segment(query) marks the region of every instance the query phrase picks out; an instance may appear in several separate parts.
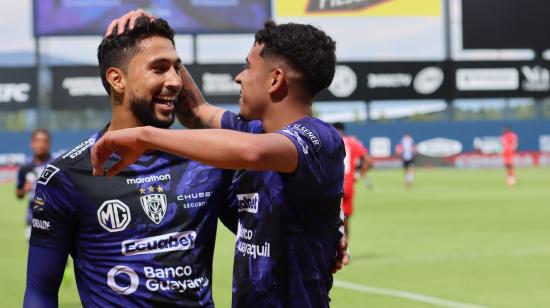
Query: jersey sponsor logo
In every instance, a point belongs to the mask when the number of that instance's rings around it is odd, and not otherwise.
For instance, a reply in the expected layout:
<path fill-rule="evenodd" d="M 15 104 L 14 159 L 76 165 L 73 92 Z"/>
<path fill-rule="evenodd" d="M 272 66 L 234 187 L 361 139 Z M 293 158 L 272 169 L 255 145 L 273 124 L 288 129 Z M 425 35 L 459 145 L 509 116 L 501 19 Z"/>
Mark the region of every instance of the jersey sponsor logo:
<path fill-rule="evenodd" d="M 76 158 L 92 145 L 94 144 L 95 140 L 95 138 L 89 138 L 83 142 L 78 145 L 74 148 L 62 156 L 62 159 L 67 159 L 65 158 L 69 157 L 72 159 Z"/>
<path fill-rule="evenodd" d="M 311 129 L 301 124 L 294 124 L 290 126 L 292 127 L 292 128 L 299 131 L 302 135 L 308 138 L 313 145 L 315 149 L 315 151 L 318 151 L 321 147 L 321 142 L 319 136 L 319 134 L 313 129 Z"/>
<path fill-rule="evenodd" d="M 43 211 L 46 201 L 46 197 L 44 194 L 44 193 L 37 191 L 39 192 L 36 192 L 32 203 L 33 211 Z"/>
<path fill-rule="evenodd" d="M 155 182 L 166 181 L 172 180 L 170 174 L 162 174 L 160 175 L 152 175 L 145 177 L 132 178 L 126 179 L 126 183 L 129 184 L 139 184 Z"/>
<path fill-rule="evenodd" d="M 207 199 L 214 193 L 210 191 L 205 191 L 207 192 L 193 192 L 185 194 L 181 194 L 177 196 L 177 200 L 179 201 L 183 201 L 183 208 L 187 209 L 192 208 L 196 208 L 204 206 L 207 204 Z"/>
<path fill-rule="evenodd" d="M 143 272 L 145 280 L 145 287 L 148 291 L 155 292 L 174 292 L 183 293 L 188 290 L 199 290 L 209 285 L 209 280 L 206 276 L 193 277 L 193 270 L 191 266 L 187 265 L 186 266 L 168 267 L 164 268 L 144 267 Z M 107 275 L 107 283 L 110 288 L 117 293 L 123 295 L 129 295 L 135 292 L 138 288 L 140 284 L 140 279 L 136 271 L 127 266 L 119 265 L 112 268 Z"/>
<path fill-rule="evenodd" d="M 259 204 L 259 194 L 257 193 L 250 193 L 248 194 L 237 194 L 238 204 L 238 212 L 242 212 L 257 213 Z"/>
<path fill-rule="evenodd" d="M 33 218 L 32 221 L 32 227 L 36 229 L 40 229 L 42 230 L 49 231 L 51 225 L 49 221 Z"/>
<path fill-rule="evenodd" d="M 247 255 L 252 256 L 255 260 L 258 256 L 263 257 L 270 257 L 270 242 L 265 242 L 262 244 L 256 244 L 246 242 L 251 241 L 254 237 L 254 231 L 245 227 L 239 222 L 238 224 L 237 237 L 237 242 L 236 249 L 243 257 Z"/>
<path fill-rule="evenodd" d="M 50 180 L 60 169 L 52 165 L 48 164 L 44 169 L 41 174 L 37 182 L 38 183 L 43 185 L 47 185 Z"/>
<path fill-rule="evenodd" d="M 287 129 L 283 129 L 282 131 L 295 137 L 295 138 L 298 142 L 302 148 L 303 153 L 306 155 L 309 153 L 309 147 L 304 141 L 301 137 L 298 132 L 291 130 Z"/>
<path fill-rule="evenodd" d="M 211 190 L 206 192 L 193 192 L 191 193 L 178 195 L 177 198 L 178 201 L 186 201 L 204 198 L 209 198 L 212 194 Z"/>
<path fill-rule="evenodd" d="M 167 199 L 165 194 L 148 194 L 150 195 L 141 196 L 140 201 L 143 209 L 146 214 L 154 223 L 158 224 L 161 222 L 165 215 L 167 207 Z"/>
<path fill-rule="evenodd" d="M 114 267 L 108 272 L 107 277 L 107 285 L 114 291 L 119 294 L 124 295 L 130 295 L 136 291 L 139 285 L 139 278 L 135 271 L 127 266 L 119 265 Z"/>
<path fill-rule="evenodd" d="M 148 290 L 153 292 L 164 291 L 168 291 L 182 293 L 190 289 L 200 289 L 209 285 L 209 281 L 207 277 L 202 276 L 193 279 L 191 276 L 194 274 L 191 266 L 179 266 L 177 267 L 158 268 L 148 267 L 144 267 L 144 274 L 147 279 L 145 285 Z"/>
<path fill-rule="evenodd" d="M 195 245 L 196 233 L 195 231 L 186 231 L 182 232 L 178 232 L 166 234 L 158 236 L 131 240 L 122 241 L 122 254 L 126 256 L 167 252 L 172 251 L 193 249 Z"/>
<path fill-rule="evenodd" d="M 131 216 L 129 207 L 120 200 L 114 199 L 116 200 L 109 200 L 104 202 L 97 211 L 97 215 L 99 223 L 104 229 L 110 232 L 117 232 L 125 230 L 131 220 Z"/>

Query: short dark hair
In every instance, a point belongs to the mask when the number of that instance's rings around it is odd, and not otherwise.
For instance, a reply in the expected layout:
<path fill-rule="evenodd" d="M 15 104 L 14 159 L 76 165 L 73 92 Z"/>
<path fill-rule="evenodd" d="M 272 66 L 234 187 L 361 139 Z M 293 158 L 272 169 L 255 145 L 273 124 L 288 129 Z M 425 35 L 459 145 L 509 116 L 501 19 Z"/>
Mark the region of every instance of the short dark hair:
<path fill-rule="evenodd" d="M 35 135 L 41 134 L 39 133 L 46 135 L 49 140 L 51 136 L 49 131 L 46 129 L 40 128 L 36 128 L 38 129 L 33 130 L 31 134 L 31 139 L 33 139 L 37 136 Z"/>
<path fill-rule="evenodd" d="M 98 60 L 100 73 L 103 85 L 109 95 L 111 94 L 110 85 L 106 78 L 106 72 L 111 67 L 116 67 L 125 70 L 128 63 L 140 50 L 139 43 L 145 39 L 154 36 L 159 36 L 169 39 L 175 47 L 174 36 L 174 31 L 164 19 L 155 19 L 151 21 L 146 17 L 142 16 L 135 20 L 134 28 L 130 30 L 127 24 L 123 34 L 117 36 L 118 27 L 113 28 L 113 34 L 108 37 L 104 37 L 98 48 Z"/>
<path fill-rule="evenodd" d="M 292 23 L 287 23 L 278 25 L 271 21 L 267 21 L 262 29 L 255 33 L 255 42 L 264 45 L 260 55 L 267 58 L 272 57 L 280 58 L 284 60 L 294 69 L 303 75 L 303 82 L 313 97 L 320 91 L 328 87 L 331 83 L 335 74 L 336 57 L 335 52 L 336 44 L 331 37 L 321 30 L 311 25 Z"/>
<path fill-rule="evenodd" d="M 336 122 L 332 124 L 336 129 L 341 131 L 344 132 L 345 132 L 345 124 L 341 122 Z"/>

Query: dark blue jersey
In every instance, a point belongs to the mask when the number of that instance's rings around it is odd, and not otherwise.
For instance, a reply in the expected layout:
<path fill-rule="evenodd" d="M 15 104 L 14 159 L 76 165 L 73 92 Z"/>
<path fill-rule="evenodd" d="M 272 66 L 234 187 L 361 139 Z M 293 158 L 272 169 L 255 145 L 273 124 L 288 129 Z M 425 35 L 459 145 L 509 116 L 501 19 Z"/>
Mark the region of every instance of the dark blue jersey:
<path fill-rule="evenodd" d="M 73 258 L 77 284 L 82 303 L 86 307 L 159 307 L 167 305 L 178 305 L 184 307 L 213 306 L 211 287 L 212 281 L 212 261 L 218 216 L 227 218 L 227 223 L 235 229 L 237 213 L 227 206 L 227 191 L 232 173 L 164 153 L 155 152 L 144 155 L 134 164 L 115 177 L 93 177 L 90 159 L 90 148 L 101 133 L 86 140 L 74 149 L 48 164 L 39 178 L 34 201 L 33 229 L 30 241 L 31 245 L 68 251 Z"/>
<path fill-rule="evenodd" d="M 17 189 L 21 189 L 28 183 L 32 184 L 33 188 L 28 194 L 29 198 L 28 208 L 26 216 L 26 222 L 30 225 L 32 218 L 32 211 L 34 192 L 35 187 L 37 178 L 42 172 L 46 164 L 50 159 L 47 159 L 47 161 L 39 164 L 32 160 L 27 163 L 20 168 L 18 172 L 16 186 Z"/>
<path fill-rule="evenodd" d="M 233 288 L 233 307 L 329 307 L 328 293 L 332 286 L 332 276 L 331 271 L 337 251 L 338 242 L 342 235 L 339 229 L 342 223 L 340 212 L 340 202 L 343 195 L 344 147 L 341 137 L 332 126 L 312 117 L 306 117 L 276 132 L 289 138 L 296 146 L 299 156 L 299 162 L 296 171 L 290 174 L 267 171 L 241 170 L 235 173 L 233 183 L 239 214 L 239 221 L 235 252 Z M 222 117 L 222 128 L 254 133 L 263 133 L 262 123 L 258 121 L 247 122 L 242 120 L 233 113 L 227 112 Z"/>

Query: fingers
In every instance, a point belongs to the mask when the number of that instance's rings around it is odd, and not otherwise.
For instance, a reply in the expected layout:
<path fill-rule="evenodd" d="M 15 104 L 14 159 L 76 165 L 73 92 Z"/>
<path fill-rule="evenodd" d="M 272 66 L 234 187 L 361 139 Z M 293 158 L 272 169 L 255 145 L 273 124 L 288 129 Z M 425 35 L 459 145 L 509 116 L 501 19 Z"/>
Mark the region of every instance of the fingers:
<path fill-rule="evenodd" d="M 106 141 L 108 136 L 104 136 L 96 142 L 91 151 L 91 160 L 93 171 L 93 176 L 101 176 L 105 175 L 105 171 L 102 167 L 107 160 L 116 150 L 115 148 L 110 148 Z"/>
<path fill-rule="evenodd" d="M 136 20 L 140 17 L 145 16 L 151 21 L 157 18 L 153 15 L 144 11 L 143 9 L 136 9 L 138 10 L 133 10 L 118 18 L 113 20 L 109 25 L 105 34 L 106 37 L 112 35 L 115 27 L 117 27 L 117 35 L 120 35 L 124 33 L 127 24 L 131 31 L 134 27 Z"/>

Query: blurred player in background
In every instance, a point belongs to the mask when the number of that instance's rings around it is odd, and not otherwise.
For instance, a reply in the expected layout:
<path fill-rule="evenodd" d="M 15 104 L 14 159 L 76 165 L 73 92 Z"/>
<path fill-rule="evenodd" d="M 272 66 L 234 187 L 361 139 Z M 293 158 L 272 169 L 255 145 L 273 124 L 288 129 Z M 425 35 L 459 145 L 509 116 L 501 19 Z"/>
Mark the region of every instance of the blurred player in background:
<path fill-rule="evenodd" d="M 501 138 L 503 154 L 503 159 L 504 165 L 507 171 L 507 177 L 506 182 L 508 186 L 513 186 L 516 184 L 516 180 L 514 168 L 514 160 L 516 152 L 518 145 L 518 138 L 516 134 L 508 127 L 504 127 L 503 132 Z"/>
<path fill-rule="evenodd" d="M 349 241 L 349 221 L 353 212 L 354 185 L 356 180 L 364 177 L 369 169 L 372 165 L 372 158 L 368 155 L 368 151 L 358 139 L 350 135 L 346 135 L 345 130 L 345 126 L 342 122 L 333 123 L 333 125 L 341 135 L 344 142 L 346 153 L 344 164 L 345 169 L 344 174 L 344 196 L 342 202 L 342 207 L 344 214 L 344 228 L 346 236 Z M 360 169 L 356 173 L 356 166 L 360 164 Z"/>
<path fill-rule="evenodd" d="M 403 162 L 403 166 L 405 174 L 405 184 L 407 188 L 411 188 L 414 180 L 414 162 L 416 151 L 415 143 L 410 133 L 405 133 L 404 135 L 396 147 L 396 152 L 398 156 L 400 156 Z"/>
<path fill-rule="evenodd" d="M 32 157 L 30 161 L 19 169 L 17 177 L 16 192 L 17 199 L 21 199 L 28 194 L 29 198 L 29 202 L 26 217 L 26 239 L 29 239 L 30 235 L 32 219 L 32 210 L 34 195 L 34 191 L 38 177 L 42 172 L 45 166 L 45 164 L 51 160 L 50 148 L 51 138 L 49 131 L 44 129 L 37 129 L 32 132 L 30 145 L 32 152 Z"/>

